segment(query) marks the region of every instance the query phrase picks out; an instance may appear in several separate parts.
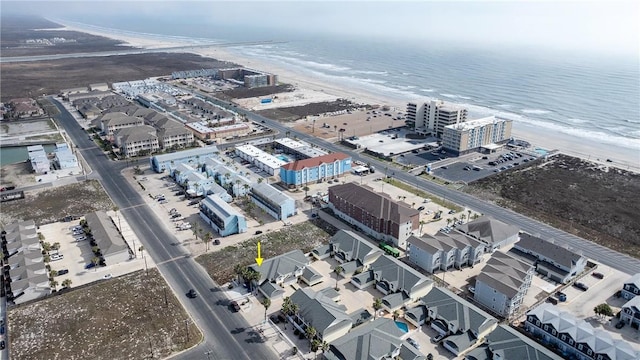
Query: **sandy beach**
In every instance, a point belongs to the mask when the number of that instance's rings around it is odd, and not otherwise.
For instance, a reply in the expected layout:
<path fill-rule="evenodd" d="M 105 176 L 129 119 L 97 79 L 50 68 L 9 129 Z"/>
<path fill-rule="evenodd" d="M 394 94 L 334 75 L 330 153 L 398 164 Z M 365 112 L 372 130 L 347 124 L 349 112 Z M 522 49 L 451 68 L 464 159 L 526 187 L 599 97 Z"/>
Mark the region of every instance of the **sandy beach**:
<path fill-rule="evenodd" d="M 208 48 L 197 48 L 190 52 L 223 61 L 228 61 L 250 67 L 277 74 L 280 82 L 291 84 L 301 89 L 307 89 L 333 96 L 348 99 L 355 103 L 386 105 L 404 112 L 407 104 L 356 89 L 340 86 L 315 77 L 310 73 L 301 73 L 253 58 L 243 57 L 226 48 L 212 46 Z M 580 138 L 573 141 L 564 134 L 559 134 L 549 130 L 514 121 L 512 134 L 515 138 L 527 140 L 534 146 L 550 150 L 558 150 L 568 155 L 616 166 L 627 170 L 640 171 L 640 149 L 636 151 L 625 147 L 611 146 L 595 143 L 586 143 Z M 187 43 L 204 43 L 197 39 L 189 39 L 148 34 L 136 34 L 128 32 L 112 31 L 108 29 L 87 27 L 64 23 L 66 29 L 84 32 L 119 40 L 130 46 L 144 48 L 152 48 L 178 46 Z M 608 163 L 605 159 L 611 159 L 614 163 Z"/>

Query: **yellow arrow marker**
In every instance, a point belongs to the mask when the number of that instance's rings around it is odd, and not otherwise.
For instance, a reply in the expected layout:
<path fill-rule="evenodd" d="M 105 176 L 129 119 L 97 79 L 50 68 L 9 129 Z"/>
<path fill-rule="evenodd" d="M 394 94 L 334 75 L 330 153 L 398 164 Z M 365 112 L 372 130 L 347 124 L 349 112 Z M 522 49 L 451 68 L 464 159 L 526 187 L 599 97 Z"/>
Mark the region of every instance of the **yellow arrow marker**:
<path fill-rule="evenodd" d="M 258 253 L 257 258 L 255 258 L 256 261 L 258 266 L 262 266 L 261 265 L 263 261 L 263 258 L 261 256 L 261 245 L 259 241 L 257 244 L 257 251 Z"/>

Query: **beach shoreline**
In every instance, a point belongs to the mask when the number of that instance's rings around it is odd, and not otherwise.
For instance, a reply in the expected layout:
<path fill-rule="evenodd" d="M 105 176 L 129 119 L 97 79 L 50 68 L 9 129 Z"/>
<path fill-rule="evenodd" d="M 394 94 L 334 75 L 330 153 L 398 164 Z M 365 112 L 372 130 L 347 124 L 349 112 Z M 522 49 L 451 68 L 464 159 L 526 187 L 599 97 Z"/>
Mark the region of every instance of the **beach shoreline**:
<path fill-rule="evenodd" d="M 325 93 L 340 98 L 344 98 L 359 104 L 386 105 L 401 111 L 405 110 L 407 102 L 413 100 L 400 101 L 394 98 L 371 93 L 361 89 L 347 88 L 340 85 L 331 83 L 319 78 L 308 72 L 304 74 L 260 59 L 246 57 L 231 50 L 213 46 L 209 48 L 200 48 L 192 49 L 187 52 L 222 61 L 227 61 L 249 67 L 276 74 L 281 82 L 290 84 L 297 87 Z M 582 140 L 571 141 L 571 136 L 522 122 L 514 121 L 512 131 L 513 137 L 528 141 L 534 146 L 549 150 L 555 150 L 568 155 L 591 161 L 618 167 L 629 171 L 640 172 L 640 149 L 636 151 L 625 147 L 598 143 L 586 143 Z M 148 49 L 162 47 L 180 46 L 186 43 L 201 43 L 197 38 L 190 42 L 185 38 L 168 38 L 160 35 L 146 34 L 140 34 L 123 31 L 109 31 L 110 29 L 95 27 L 85 27 L 56 20 L 68 30 L 78 31 L 122 41 L 128 46 Z M 607 162 L 608 158 L 613 162 Z"/>

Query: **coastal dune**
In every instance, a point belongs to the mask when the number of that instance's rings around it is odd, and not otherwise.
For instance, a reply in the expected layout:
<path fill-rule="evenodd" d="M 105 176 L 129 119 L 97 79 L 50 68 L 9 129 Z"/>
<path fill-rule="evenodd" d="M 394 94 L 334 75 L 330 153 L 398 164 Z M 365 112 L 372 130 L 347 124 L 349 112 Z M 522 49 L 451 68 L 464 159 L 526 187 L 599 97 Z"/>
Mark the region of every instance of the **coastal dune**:
<path fill-rule="evenodd" d="M 322 93 L 339 98 L 344 98 L 356 103 L 387 105 L 393 108 L 404 110 L 407 102 L 401 102 L 390 97 L 386 97 L 354 88 L 348 88 L 319 77 L 310 72 L 300 72 L 255 58 L 248 58 L 238 54 L 229 48 L 212 45 L 211 47 L 191 49 L 189 52 L 221 61 L 227 61 L 277 74 L 280 82 L 291 84 L 300 89 L 307 89 Z M 534 146 L 550 150 L 557 150 L 565 154 L 633 171 L 640 172 L 640 149 L 633 149 L 612 145 L 608 146 L 598 143 L 590 143 L 581 138 L 568 136 L 549 129 L 522 122 L 514 121 L 512 133 L 515 138 L 526 140 Z M 83 32 L 119 40 L 130 46 L 142 48 L 153 48 L 179 46 L 191 44 L 202 44 L 205 40 L 147 34 L 141 34 L 89 26 L 83 24 L 71 23 L 55 20 L 64 25 L 65 29 Z"/>

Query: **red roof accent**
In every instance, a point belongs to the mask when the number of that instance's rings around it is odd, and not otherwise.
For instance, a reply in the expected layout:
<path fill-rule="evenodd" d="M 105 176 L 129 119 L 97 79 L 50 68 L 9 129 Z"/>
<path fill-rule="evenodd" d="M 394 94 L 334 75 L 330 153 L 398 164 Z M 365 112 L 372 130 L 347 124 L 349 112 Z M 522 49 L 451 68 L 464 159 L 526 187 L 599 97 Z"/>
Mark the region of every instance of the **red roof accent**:
<path fill-rule="evenodd" d="M 343 160 L 351 157 L 347 154 L 341 153 L 332 153 L 330 154 L 324 155 L 312 158 L 301 160 L 294 161 L 286 164 L 281 167 L 286 170 L 292 170 L 297 171 L 301 170 L 305 168 L 311 168 L 316 167 L 322 164 L 328 163 L 332 163 L 338 160 Z"/>

